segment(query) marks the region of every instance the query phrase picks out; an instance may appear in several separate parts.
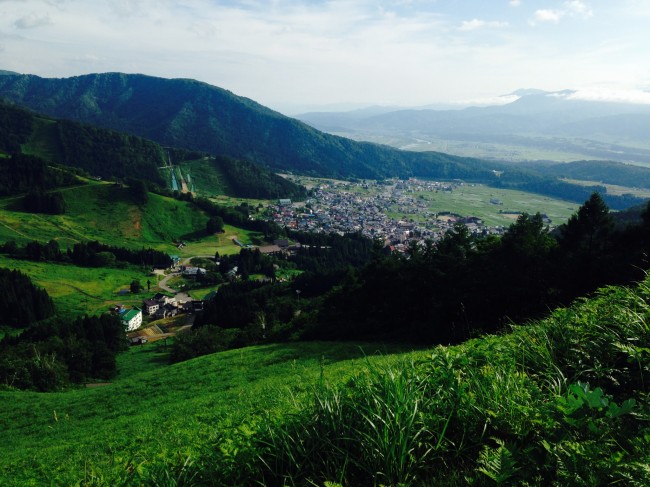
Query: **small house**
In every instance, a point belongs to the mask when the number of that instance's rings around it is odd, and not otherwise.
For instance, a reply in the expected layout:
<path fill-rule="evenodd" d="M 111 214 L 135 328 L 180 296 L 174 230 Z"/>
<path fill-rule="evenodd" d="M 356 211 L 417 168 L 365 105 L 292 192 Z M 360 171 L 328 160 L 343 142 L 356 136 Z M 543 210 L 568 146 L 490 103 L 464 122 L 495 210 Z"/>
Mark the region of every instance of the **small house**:
<path fill-rule="evenodd" d="M 160 306 L 158 310 L 154 313 L 154 318 L 159 319 L 163 319 L 176 316 L 179 310 L 174 306 L 170 304 L 165 304 L 167 305 Z"/>
<path fill-rule="evenodd" d="M 152 315 L 158 310 L 160 306 L 159 302 L 152 299 L 148 299 L 143 301 L 144 307 L 145 314 Z"/>

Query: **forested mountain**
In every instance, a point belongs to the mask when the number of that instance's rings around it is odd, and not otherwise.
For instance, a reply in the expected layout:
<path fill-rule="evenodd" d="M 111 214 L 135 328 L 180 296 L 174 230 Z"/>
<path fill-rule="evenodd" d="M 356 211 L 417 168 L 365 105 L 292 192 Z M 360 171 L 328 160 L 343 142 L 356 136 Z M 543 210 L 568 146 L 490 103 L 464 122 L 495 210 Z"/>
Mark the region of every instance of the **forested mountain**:
<path fill-rule="evenodd" d="M 165 79 L 141 75 L 109 73 L 88 75 L 62 79 L 47 79 L 31 75 L 5 76 L 0 78 L 0 96 L 50 116 L 76 120 L 139 135 L 167 145 L 257 162 L 276 170 L 290 170 L 324 176 L 342 176 L 371 178 L 418 175 L 443 178 L 494 179 L 493 166 L 482 161 L 450 156 L 438 153 L 411 153 L 325 134 L 304 124 L 223 89 L 190 79 Z"/>
<path fill-rule="evenodd" d="M 184 161 L 206 156 L 202 153 L 174 148 L 165 148 L 153 141 L 140 137 L 67 120 L 59 120 L 36 114 L 27 110 L 0 101 L 0 153 L 24 153 L 36 155 L 46 161 L 80 168 L 92 175 L 104 178 L 133 178 L 145 180 L 164 187 L 169 184 L 159 169 L 171 162 L 178 164 Z M 276 175 L 264 167 L 245 161 L 222 157 L 209 160 L 208 172 L 224 178 L 233 196 L 263 198 L 291 197 L 298 198 L 304 195 L 304 189 Z M 0 194 L 3 194 L 3 182 L 11 180 L 12 174 L 0 174 Z M 19 191 L 29 190 L 17 184 L 13 189 Z M 50 179 L 54 182 L 56 174 L 49 174 Z"/>
<path fill-rule="evenodd" d="M 0 151 L 7 153 L 23 152 L 39 156 L 49 162 L 81 168 L 90 174 L 106 178 L 113 177 L 133 177 L 164 184 L 157 168 L 165 164 L 166 153 L 159 144 L 139 137 L 66 120 L 57 120 L 39 115 L 9 104 L 0 102 Z"/>

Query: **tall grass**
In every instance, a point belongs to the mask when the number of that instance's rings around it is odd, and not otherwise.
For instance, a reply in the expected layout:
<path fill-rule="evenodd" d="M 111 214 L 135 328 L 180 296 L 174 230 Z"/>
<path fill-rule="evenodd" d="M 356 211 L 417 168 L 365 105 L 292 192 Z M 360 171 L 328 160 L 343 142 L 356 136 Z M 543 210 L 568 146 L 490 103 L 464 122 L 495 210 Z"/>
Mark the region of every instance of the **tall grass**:
<path fill-rule="evenodd" d="M 227 435 L 216 440 L 217 449 L 207 456 L 201 470 L 224 473 L 221 445 L 230 443 L 229 472 L 237 472 L 237 477 L 221 476 L 222 485 L 323 485 L 326 481 L 339 485 L 650 485 L 650 413 L 647 387 L 650 345 L 650 285 L 646 281 L 635 288 L 607 287 L 591 298 L 579 300 L 569 308 L 556 310 L 547 320 L 513 328 L 509 334 L 479 338 L 455 347 L 437 347 L 424 359 L 413 359 L 387 365 L 367 364 L 365 370 L 341 384 L 317 383 L 310 402 L 301 405 L 293 415 L 269 416 L 249 427 L 243 450 L 237 450 L 235 438 Z"/>

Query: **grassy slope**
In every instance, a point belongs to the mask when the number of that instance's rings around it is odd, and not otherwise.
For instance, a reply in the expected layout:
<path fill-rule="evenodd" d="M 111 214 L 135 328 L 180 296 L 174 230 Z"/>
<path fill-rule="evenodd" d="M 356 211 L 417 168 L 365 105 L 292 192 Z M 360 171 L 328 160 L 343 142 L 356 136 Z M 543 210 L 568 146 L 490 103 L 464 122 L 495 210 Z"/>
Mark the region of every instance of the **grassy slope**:
<path fill-rule="evenodd" d="M 35 117 L 34 129 L 27 143 L 22 146 L 23 153 L 37 156 L 49 161 L 53 161 L 58 162 L 62 160 L 62 154 L 59 145 L 56 132 L 56 126 L 57 122 L 53 120 Z"/>
<path fill-rule="evenodd" d="M 133 279 L 139 280 L 144 286 L 148 278 L 153 283 L 152 290 L 155 290 L 155 278 L 148 275 L 148 271 L 143 271 L 135 267 L 124 269 L 102 268 L 85 268 L 68 265 L 11 259 L 0 255 L 0 266 L 12 269 L 17 269 L 26 274 L 38 285 L 44 288 L 53 299 L 59 313 L 66 316 L 84 314 L 99 314 L 108 310 L 114 304 L 135 305 L 140 305 L 143 299 L 150 297 L 151 293 L 144 292 L 137 294 L 118 294 L 122 290 L 129 290 L 129 285 Z"/>
<path fill-rule="evenodd" d="M 207 485 L 252 485 L 255 481 L 276 485 L 322 485 L 325 480 L 341 481 L 345 485 L 495 485 L 605 485 L 646 485 L 650 480 L 650 415 L 645 382 L 650 363 L 645 345 L 650 339 L 650 281 L 635 289 L 607 288 L 596 297 L 556 311 L 547 320 L 518 327 L 506 335 L 474 339 L 462 345 L 408 353 L 385 349 L 379 358 L 372 355 L 378 347 L 325 343 L 301 343 L 259 346 L 211 355 L 166 367 L 161 343 L 132 350 L 119 359 L 124 372 L 114 383 L 102 388 L 47 394 L 0 392 L 0 415 L 4 441 L 0 445 L 0 483 L 41 484 L 150 485 L 161 481 L 172 486 L 174 476 L 187 474 Z M 185 472 L 180 471 L 188 458 L 193 463 Z"/>
<path fill-rule="evenodd" d="M 232 190 L 226 180 L 218 166 L 214 163 L 212 159 L 205 158 L 203 159 L 183 162 L 180 167 L 187 182 L 187 174 L 190 174 L 190 180 L 194 185 L 195 191 L 200 194 L 211 195 L 233 194 Z"/>
<path fill-rule="evenodd" d="M 33 214 L 12 210 L 17 198 L 0 198 L 0 242 L 14 240 L 21 244 L 34 240 L 44 243 L 55 238 L 63 248 L 80 241 L 97 240 L 106 244 L 138 249 L 144 246 L 183 256 L 202 255 L 212 255 L 221 246 L 224 253 L 237 251 L 231 240 L 204 235 L 201 230 L 209 218 L 186 202 L 176 200 L 151 193 L 145 208 L 140 207 L 131 201 L 128 188 L 120 188 L 108 183 L 91 183 L 86 186 L 62 189 L 67 208 L 65 214 L 56 216 Z M 250 232 L 233 227 L 227 227 L 227 235 L 239 235 L 244 240 L 249 240 Z M 173 241 L 184 239 L 189 245 L 180 251 L 173 245 Z M 210 252 L 204 254 L 209 247 Z"/>
<path fill-rule="evenodd" d="M 337 381 L 352 374 L 365 364 L 364 353 L 372 354 L 376 347 L 364 346 L 365 353 L 354 344 L 311 343 L 307 344 L 261 346 L 226 352 L 171 366 L 156 365 L 159 355 L 147 346 L 132 350 L 120 360 L 138 363 L 145 371 L 121 378 L 111 385 L 100 388 L 75 390 L 63 393 L 42 394 L 19 392 L 0 392 L 0 427 L 3 432 L 3 441 L 0 445 L 0 484 L 38 485 L 48 483 L 71 485 L 98 475 L 109 485 L 121 484 L 128 476 L 129 465 L 147 467 L 162 461 L 180 462 L 189 455 L 195 456 L 217 431 L 229 428 L 254 415 L 289 413 L 308 397 L 322 370 L 327 379 Z"/>
<path fill-rule="evenodd" d="M 233 236 L 248 244 L 255 233 L 227 225 L 223 234 L 208 236 L 197 230 L 205 227 L 207 216 L 187 203 L 153 194 L 144 209 L 130 202 L 128 188 L 120 188 L 108 183 L 91 182 L 86 186 L 62 189 L 68 209 L 64 215 L 41 215 L 12 210 L 17 198 L 0 198 L 0 242 L 14 240 L 22 245 L 32 240 L 44 243 L 55 238 L 63 249 L 85 240 L 98 240 L 102 243 L 136 249 L 148 247 L 187 258 L 198 255 L 213 256 L 217 250 L 222 255 L 238 253 L 240 249 L 232 240 Z M 118 295 L 119 290 L 128 289 L 130 281 L 137 279 L 144 284 L 149 279 L 155 284 L 154 278 L 148 276 L 148 271 L 131 267 L 127 269 L 91 269 L 65 265 L 14 260 L 0 254 L 0 266 L 19 269 L 31 277 L 52 296 L 60 312 L 73 314 L 102 312 L 114 303 L 135 304 L 142 300 L 143 295 Z M 188 245 L 178 250 L 172 241 L 184 239 Z"/>

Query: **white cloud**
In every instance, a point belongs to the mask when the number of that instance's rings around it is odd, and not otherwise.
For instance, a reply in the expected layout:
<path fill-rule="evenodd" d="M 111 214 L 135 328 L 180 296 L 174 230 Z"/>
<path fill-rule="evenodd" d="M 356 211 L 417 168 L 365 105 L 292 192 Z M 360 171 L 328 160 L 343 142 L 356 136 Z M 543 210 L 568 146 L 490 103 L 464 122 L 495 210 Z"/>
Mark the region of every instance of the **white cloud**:
<path fill-rule="evenodd" d="M 20 29 L 30 29 L 52 24 L 53 23 L 49 15 L 50 14 L 39 14 L 32 12 L 16 20 L 14 23 L 15 26 Z"/>
<path fill-rule="evenodd" d="M 639 90 L 620 90 L 601 88 L 585 88 L 558 96 L 570 100 L 579 100 L 623 103 L 650 105 L 650 92 Z"/>
<path fill-rule="evenodd" d="M 539 22 L 551 22 L 557 24 L 559 23 L 561 19 L 567 16 L 572 17 L 577 17 L 588 18 L 593 16 L 593 11 L 583 0 L 566 0 L 563 4 L 563 8 L 559 9 L 539 9 L 535 11 L 533 20 L 529 21 L 531 25 L 535 25 Z"/>
<path fill-rule="evenodd" d="M 494 21 L 488 21 L 477 19 L 476 18 L 469 21 L 463 21 L 460 26 L 458 30 L 465 31 L 470 31 L 483 28 L 504 28 L 508 26 L 508 22 Z"/>
<path fill-rule="evenodd" d="M 540 9 L 535 11 L 534 16 L 534 22 L 552 22 L 557 24 L 563 16 L 564 12 L 559 10 L 545 9 Z"/>
<path fill-rule="evenodd" d="M 433 0 L 318 0 L 109 0 L 105 2 L 77 0 L 0 0 L 0 41 L 6 50 L 0 52 L 0 68 L 46 76 L 64 76 L 103 71 L 139 72 L 157 76 L 194 78 L 228 89 L 275 108 L 292 103 L 383 103 L 403 106 L 471 99 L 475 105 L 496 93 L 506 93 L 528 85 L 550 90 L 601 83 L 605 86 L 633 88 L 649 84 L 649 56 L 643 48 L 647 35 L 647 21 L 629 9 L 630 1 L 640 7 L 644 0 L 625 0 L 626 7 L 590 0 L 555 0 L 541 3 L 510 0 L 470 9 L 458 3 Z M 532 29 L 520 24 L 522 19 L 554 28 L 552 37 L 542 28 Z M 579 36 L 570 22 L 594 17 L 581 25 Z M 53 20 L 55 24 L 26 31 Z M 598 16 L 593 15 L 590 5 L 598 6 Z"/>
<path fill-rule="evenodd" d="M 503 95 L 499 96 L 492 96 L 477 98 L 466 99 L 450 103 L 454 105 L 465 106 L 490 106 L 503 105 L 511 103 L 519 99 L 520 97 L 516 95 Z"/>
<path fill-rule="evenodd" d="M 569 0 L 564 3 L 566 12 L 570 15 L 573 15 L 585 17 L 590 17 L 593 15 L 593 11 L 581 0 Z"/>

